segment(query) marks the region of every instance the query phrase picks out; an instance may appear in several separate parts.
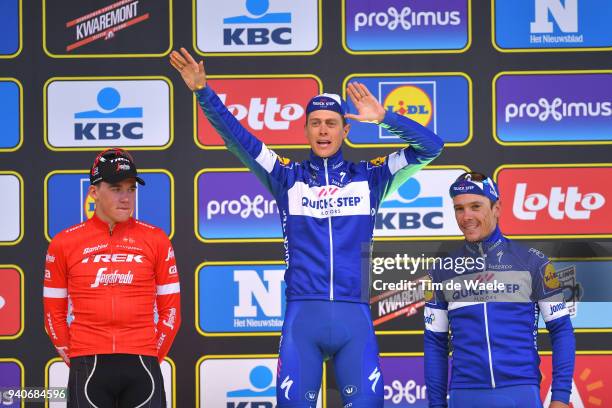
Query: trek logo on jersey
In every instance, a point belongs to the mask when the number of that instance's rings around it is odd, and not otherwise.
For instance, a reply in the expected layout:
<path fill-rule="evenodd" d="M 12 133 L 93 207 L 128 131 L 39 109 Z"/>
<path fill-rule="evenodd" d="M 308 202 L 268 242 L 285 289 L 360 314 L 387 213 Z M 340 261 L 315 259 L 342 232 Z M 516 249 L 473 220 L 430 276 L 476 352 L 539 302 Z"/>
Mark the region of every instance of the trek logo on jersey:
<path fill-rule="evenodd" d="M 0 340 L 7 337 L 12 338 L 19 335 L 23 327 L 22 315 L 23 301 L 21 294 L 23 285 L 23 275 L 16 267 L 0 266 L 0 281 L 3 283 L 0 286 Z"/>
<path fill-rule="evenodd" d="M 24 389 L 23 377 L 25 374 L 23 371 L 22 366 L 17 360 L 5 358 L 0 358 L 0 406 L 4 407 L 17 408 L 22 407 L 24 403 L 18 398 L 10 395 L 4 391 L 9 389 L 13 390 Z"/>
<path fill-rule="evenodd" d="M 548 235 L 552 237 L 559 235 L 608 234 L 612 233 L 612 220 L 609 216 L 612 199 L 612 188 L 607 181 L 612 175 L 612 167 L 574 167 L 552 166 L 545 168 L 524 166 L 520 168 L 502 166 L 497 175 L 498 183 L 501 189 L 501 195 L 509 205 L 503 206 L 500 221 L 501 228 L 507 235 Z"/>
<path fill-rule="evenodd" d="M 197 293 L 196 306 L 198 313 L 198 329 L 203 335 L 218 333 L 224 333 L 228 335 L 235 333 L 280 332 L 284 320 L 285 306 L 285 284 L 284 279 L 285 265 L 277 262 L 248 264 L 227 262 L 223 264 L 204 264 L 197 270 Z"/>
<path fill-rule="evenodd" d="M 112 253 L 114 254 L 98 254 L 92 257 L 83 258 L 82 263 L 89 263 L 91 259 L 91 263 L 133 263 L 131 262 L 139 263 L 143 263 L 144 255 L 128 254 Z"/>
<path fill-rule="evenodd" d="M 149 56 L 163 55 L 170 46 L 170 0 L 153 2 L 138 0 L 102 0 L 95 2 L 77 2 L 66 8 L 59 0 L 43 0 L 43 15 L 45 31 L 43 46 L 47 54 L 54 57 L 93 55 L 102 57 L 106 55 L 110 56 L 120 54 Z"/>
<path fill-rule="evenodd" d="M 49 361 L 46 366 L 45 384 L 46 388 L 55 387 L 59 387 L 63 388 L 67 387 L 69 375 L 69 368 L 63 361 L 58 358 L 54 358 Z M 168 408 L 173 408 L 174 394 L 176 393 L 175 384 L 175 370 L 174 365 L 169 358 L 166 357 L 160 364 L 160 368 L 163 380 L 166 403 Z M 51 402 L 49 407 L 60 407 L 61 402 Z"/>
<path fill-rule="evenodd" d="M 252 78 L 212 79 L 208 82 L 229 110 L 244 127 L 267 145 L 308 145 L 304 133 L 305 114 L 304 107 L 313 96 L 321 92 L 320 80 L 314 76 L 302 77 Z M 197 139 L 203 148 L 224 146 L 224 142 L 205 117 L 199 107 L 196 98 L 197 124 Z"/>
<path fill-rule="evenodd" d="M 375 219 L 374 237 L 404 237 L 409 238 L 423 236 L 458 236 L 462 235 L 456 223 L 452 201 L 448 196 L 447 187 L 453 183 L 459 175 L 463 174 L 464 170 L 458 169 L 425 169 L 416 174 L 400 186 L 398 190 L 387 196 L 380 206 Z"/>
<path fill-rule="evenodd" d="M 23 192 L 22 181 L 20 177 L 17 173 L 0 171 L 0 191 L 2 191 L 3 198 L 0 202 L 0 235 L 0 246 L 2 243 L 11 245 L 17 243 L 23 235 L 23 207 L 22 196 Z"/>
<path fill-rule="evenodd" d="M 89 174 L 85 171 L 62 170 L 52 172 L 46 177 L 45 190 L 45 197 L 47 201 L 47 211 L 45 215 L 45 231 L 49 240 L 59 232 L 89 219 L 95 213 L 95 203 L 88 193 L 89 187 Z M 163 229 L 167 235 L 172 236 L 174 228 L 173 205 L 173 180 L 168 172 L 162 171 L 140 170 L 138 175 L 146 182 L 146 186 L 137 187 L 134 213 L 131 216 Z M 84 248 L 83 256 L 101 249 L 97 247 Z"/>
<path fill-rule="evenodd" d="M 519 49 L 575 49 L 588 48 L 593 50 L 604 49 L 612 46 L 612 34 L 604 23 L 612 18 L 612 8 L 607 0 L 530 0 L 518 2 L 510 0 L 492 0 L 494 9 L 494 43 L 500 51 Z"/>
<path fill-rule="evenodd" d="M 21 0 L 5 0 L 0 3 L 0 58 L 3 56 L 16 56 L 21 47 L 20 33 L 19 35 L 21 21 L 19 9 Z"/>
<path fill-rule="evenodd" d="M 571 73 L 539 74 L 503 73 L 497 76 L 494 82 L 495 101 L 496 107 L 494 115 L 495 133 L 497 138 L 504 142 L 570 142 L 612 140 L 612 99 L 607 91 L 612 85 L 612 71 L 604 73 Z"/>
<path fill-rule="evenodd" d="M 345 82 L 357 81 L 363 83 L 381 103 L 387 112 L 395 113 L 413 120 L 437 134 L 447 143 L 465 143 L 471 136 L 471 80 L 463 74 L 442 75 L 359 77 L 348 77 Z M 371 124 L 351 121 L 351 131 L 348 136 L 349 143 L 365 147 L 370 144 L 390 144 L 404 145 L 403 140 L 383 127 L 374 128 Z M 348 99 L 349 109 L 352 113 L 357 111 L 352 102 Z"/>
<path fill-rule="evenodd" d="M 572 388 L 569 402 L 571 406 L 576 408 L 599 407 L 605 407 L 612 404 L 612 389 L 606 386 L 612 378 L 609 368 L 612 363 L 612 355 L 606 352 L 601 352 L 601 354 L 587 355 L 577 352 L 575 359 L 574 373 L 572 381 Z M 540 368 L 542 375 L 542 380 L 540 388 L 540 395 L 543 402 L 544 406 L 549 406 L 552 396 L 552 356 L 547 355 L 545 356 L 540 356 L 541 360 Z"/>
<path fill-rule="evenodd" d="M 172 89 L 166 79 L 161 79 L 74 80 L 52 79 L 46 86 L 47 109 L 46 124 L 46 142 L 51 149 L 74 149 L 115 146 L 134 147 L 165 147 L 170 143 L 172 131 L 170 126 Z"/>
<path fill-rule="evenodd" d="M 22 98 L 21 89 L 21 85 L 16 80 L 10 79 L 0 80 L 0 127 L 3 131 L 0 135 L 0 152 L 6 150 L 15 150 L 21 143 L 22 138 L 21 119 L 21 102 Z M 0 14 L 3 7 L 0 3 Z"/>
<path fill-rule="evenodd" d="M 382 355 L 380 359 L 381 371 L 384 372 L 384 407 L 394 407 L 405 408 L 409 407 L 428 408 L 427 392 L 424 375 L 424 358 L 421 356 L 398 356 L 391 357 Z"/>
<path fill-rule="evenodd" d="M 282 234 L 276 201 L 252 172 L 216 171 L 203 170 L 196 175 L 197 218 L 197 234 L 200 239 L 208 240 L 223 239 L 236 239 L 281 238 Z M 240 190 L 234 187 L 241 186 Z"/>
<path fill-rule="evenodd" d="M 297 2 L 285 2 L 278 0 L 239 0 L 226 3 L 221 7 L 213 0 L 196 0 L 196 45 L 199 50 L 206 53 L 294 52 L 303 53 L 313 53 L 320 43 L 318 25 L 320 3 L 316 0 L 309 0 Z"/>
<path fill-rule="evenodd" d="M 412 0 L 408 1 L 392 0 L 385 0 L 379 1 L 374 4 L 365 0 L 344 0 L 344 13 L 343 20 L 346 36 L 343 40 L 348 49 L 353 52 L 400 51 L 447 50 L 463 50 L 467 48 L 470 40 L 469 25 L 469 0 L 453 0 L 433 3 L 426 0 Z"/>
<path fill-rule="evenodd" d="M 247 358 L 237 355 L 232 358 L 218 358 L 204 357 L 198 364 L 197 369 L 199 373 L 199 397 L 198 406 L 205 408 L 219 407 L 228 408 L 276 408 L 276 379 L 277 358 Z M 287 382 L 282 395 L 288 394 L 286 400 L 300 402 L 304 396 L 296 393 L 297 388 L 290 386 L 291 382 Z M 322 408 L 322 399 L 320 395 L 315 407 Z"/>

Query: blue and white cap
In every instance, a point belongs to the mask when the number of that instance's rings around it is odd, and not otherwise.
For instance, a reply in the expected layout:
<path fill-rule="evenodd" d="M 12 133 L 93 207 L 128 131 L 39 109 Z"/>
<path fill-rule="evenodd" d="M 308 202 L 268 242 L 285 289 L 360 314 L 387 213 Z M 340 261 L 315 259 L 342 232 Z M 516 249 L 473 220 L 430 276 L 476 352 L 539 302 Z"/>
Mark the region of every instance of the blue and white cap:
<path fill-rule="evenodd" d="M 340 96 L 336 94 L 327 93 L 323 93 L 312 98 L 308 103 L 306 107 L 306 116 L 313 111 L 320 110 L 330 110 L 338 113 L 343 117 L 348 111 L 348 106 L 344 100 Z"/>
<path fill-rule="evenodd" d="M 475 194 L 484 196 L 488 198 L 493 202 L 499 201 L 499 191 L 495 182 L 490 178 L 480 173 L 473 172 L 469 172 L 462 175 L 450 186 L 449 193 L 451 197 L 454 197 L 461 194 Z"/>

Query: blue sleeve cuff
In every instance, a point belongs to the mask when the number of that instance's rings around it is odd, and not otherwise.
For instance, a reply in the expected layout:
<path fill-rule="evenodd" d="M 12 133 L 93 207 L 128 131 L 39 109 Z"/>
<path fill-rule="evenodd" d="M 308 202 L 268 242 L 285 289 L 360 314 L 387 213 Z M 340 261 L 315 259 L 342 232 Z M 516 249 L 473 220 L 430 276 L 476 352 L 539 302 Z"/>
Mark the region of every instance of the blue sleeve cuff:
<path fill-rule="evenodd" d="M 566 404 L 570 404 L 569 403 L 571 392 L 563 390 L 553 390 L 552 393 L 551 401 L 557 401 L 562 402 Z"/>

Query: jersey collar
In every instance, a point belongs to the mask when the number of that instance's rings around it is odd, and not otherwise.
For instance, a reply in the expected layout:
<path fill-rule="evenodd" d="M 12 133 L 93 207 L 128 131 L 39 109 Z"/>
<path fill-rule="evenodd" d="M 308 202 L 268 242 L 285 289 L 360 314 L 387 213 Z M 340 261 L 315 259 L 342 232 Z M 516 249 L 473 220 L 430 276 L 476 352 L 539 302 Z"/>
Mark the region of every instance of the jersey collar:
<path fill-rule="evenodd" d="M 494 250 L 499 247 L 506 238 L 502 234 L 497 224 L 495 228 L 490 235 L 483 240 L 478 242 L 466 242 L 467 247 L 474 252 L 478 252 L 481 244 L 482 246 L 482 250 L 486 253 Z"/>
<path fill-rule="evenodd" d="M 102 220 L 94 213 L 92 217 L 88 220 L 95 228 L 100 229 L 106 232 L 110 232 L 109 224 Z M 113 229 L 113 234 L 125 229 L 135 221 L 131 216 L 126 222 L 116 223 Z"/>
<path fill-rule="evenodd" d="M 340 148 L 335 154 L 327 158 L 327 163 L 328 169 L 334 169 L 338 167 L 344 161 L 342 151 Z M 324 159 L 318 156 L 311 150 L 310 153 L 310 161 L 312 166 L 317 170 L 322 170 L 324 167 Z"/>

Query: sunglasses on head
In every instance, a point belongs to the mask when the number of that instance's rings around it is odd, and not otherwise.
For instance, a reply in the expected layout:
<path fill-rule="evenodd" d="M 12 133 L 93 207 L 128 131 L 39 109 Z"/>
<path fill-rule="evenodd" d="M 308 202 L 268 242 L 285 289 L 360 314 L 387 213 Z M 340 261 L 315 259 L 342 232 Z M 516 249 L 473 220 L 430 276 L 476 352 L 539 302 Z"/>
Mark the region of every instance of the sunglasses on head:
<path fill-rule="evenodd" d="M 481 173 L 477 172 L 465 172 L 456 179 L 456 181 L 461 181 L 466 180 L 471 181 L 482 182 L 488 179 L 489 178 L 485 175 Z"/>

